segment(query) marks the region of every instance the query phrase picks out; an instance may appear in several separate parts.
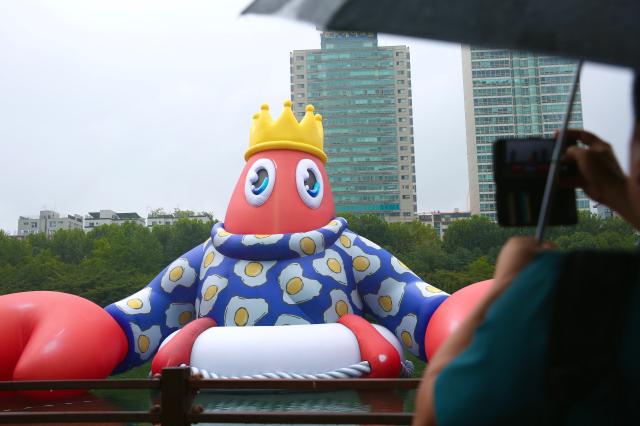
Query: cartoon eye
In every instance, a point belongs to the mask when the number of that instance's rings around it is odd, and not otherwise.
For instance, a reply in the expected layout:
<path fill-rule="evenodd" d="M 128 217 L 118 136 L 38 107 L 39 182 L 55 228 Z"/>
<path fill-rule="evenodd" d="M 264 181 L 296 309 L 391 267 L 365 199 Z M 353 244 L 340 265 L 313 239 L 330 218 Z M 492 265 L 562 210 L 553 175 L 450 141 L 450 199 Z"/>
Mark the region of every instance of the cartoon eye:
<path fill-rule="evenodd" d="M 298 164 L 296 170 L 296 184 L 299 195 L 303 202 L 310 208 L 315 209 L 320 206 L 323 196 L 323 190 L 322 175 L 318 167 L 315 162 L 309 159 L 302 159 Z"/>
<path fill-rule="evenodd" d="M 253 187 L 251 191 L 256 195 L 263 193 L 268 186 L 269 182 L 269 177 L 268 173 L 265 169 L 261 169 L 256 172 L 258 177 L 257 181 L 252 183 Z"/>
<path fill-rule="evenodd" d="M 271 160 L 262 158 L 256 161 L 251 167 L 247 174 L 245 184 L 245 197 L 248 203 L 257 207 L 265 203 L 270 196 L 273 190 L 275 184 L 276 174 L 275 164 Z"/>

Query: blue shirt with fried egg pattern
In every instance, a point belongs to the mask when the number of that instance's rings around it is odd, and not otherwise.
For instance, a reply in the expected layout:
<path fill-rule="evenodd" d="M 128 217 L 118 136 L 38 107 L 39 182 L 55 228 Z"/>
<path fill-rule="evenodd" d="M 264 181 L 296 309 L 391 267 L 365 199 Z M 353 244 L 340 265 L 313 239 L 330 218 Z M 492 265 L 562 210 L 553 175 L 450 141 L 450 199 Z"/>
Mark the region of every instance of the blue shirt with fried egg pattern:
<path fill-rule="evenodd" d="M 208 240 L 174 261 L 142 290 L 105 308 L 125 331 L 129 344 L 127 356 L 113 372 L 120 372 L 148 361 L 157 350 L 162 340 L 196 317 L 211 317 L 220 326 L 264 326 L 336 322 L 344 314 L 368 315 L 393 332 L 407 350 L 425 360 L 424 337 L 428 322 L 435 310 L 449 296 L 420 279 L 395 257 L 374 243 L 348 230 L 344 218 L 336 218 L 322 228 L 302 233 L 263 235 L 229 234 L 222 223 L 215 224 Z"/>

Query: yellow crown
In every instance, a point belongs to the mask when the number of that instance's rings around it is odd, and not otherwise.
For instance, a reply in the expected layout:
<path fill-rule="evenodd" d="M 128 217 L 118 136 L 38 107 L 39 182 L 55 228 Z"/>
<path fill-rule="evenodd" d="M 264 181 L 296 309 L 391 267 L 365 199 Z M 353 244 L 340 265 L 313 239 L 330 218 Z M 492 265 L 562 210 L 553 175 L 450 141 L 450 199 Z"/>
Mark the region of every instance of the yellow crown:
<path fill-rule="evenodd" d="M 313 105 L 307 105 L 305 115 L 299 124 L 292 111 L 292 102 L 288 100 L 284 102 L 284 110 L 281 116 L 274 122 L 269 112 L 269 107 L 266 103 L 261 106 L 261 111 L 253 115 L 253 120 L 250 132 L 250 140 L 249 147 L 245 153 L 245 160 L 249 159 L 254 153 L 274 149 L 286 149 L 302 151 L 314 155 L 326 163 L 327 157 L 323 150 L 323 133 L 322 118 L 320 114 L 315 114 Z"/>

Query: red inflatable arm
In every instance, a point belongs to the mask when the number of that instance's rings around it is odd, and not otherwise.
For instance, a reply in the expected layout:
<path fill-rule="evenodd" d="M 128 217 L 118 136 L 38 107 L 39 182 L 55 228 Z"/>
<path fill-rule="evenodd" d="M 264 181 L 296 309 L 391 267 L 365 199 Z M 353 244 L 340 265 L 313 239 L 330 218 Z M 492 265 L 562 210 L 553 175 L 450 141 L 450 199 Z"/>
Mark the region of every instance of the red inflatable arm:
<path fill-rule="evenodd" d="M 391 343 L 365 319 L 357 315 L 347 314 L 341 317 L 338 322 L 348 328 L 356 337 L 360 352 L 361 360 L 368 361 L 372 371 L 364 377 L 369 378 L 395 378 L 400 376 L 401 370 L 401 361 L 399 353 Z"/>
<path fill-rule="evenodd" d="M 217 325 L 213 319 L 209 318 L 199 318 L 189 323 L 182 328 L 174 335 L 164 343 L 158 351 L 152 362 L 151 371 L 152 375 L 161 374 L 162 368 L 169 367 L 177 367 L 183 364 L 190 365 L 191 352 L 195 341 L 200 334 L 209 328 Z"/>
<path fill-rule="evenodd" d="M 493 284 L 493 280 L 491 279 L 466 286 L 454 293 L 438 307 L 432 316 L 428 324 L 425 335 L 425 348 L 427 359 L 431 358 L 444 341 L 454 332 L 488 291 Z"/>
<path fill-rule="evenodd" d="M 125 334 L 115 320 L 99 306 L 83 298 L 65 293 L 38 291 L 11 294 L 0 296 L 0 380 L 96 379 L 106 378 L 126 354 L 128 345 Z M 55 396 L 48 393 L 29 393 L 30 396 Z M 67 395 L 70 393 L 56 393 L 55 397 Z"/>

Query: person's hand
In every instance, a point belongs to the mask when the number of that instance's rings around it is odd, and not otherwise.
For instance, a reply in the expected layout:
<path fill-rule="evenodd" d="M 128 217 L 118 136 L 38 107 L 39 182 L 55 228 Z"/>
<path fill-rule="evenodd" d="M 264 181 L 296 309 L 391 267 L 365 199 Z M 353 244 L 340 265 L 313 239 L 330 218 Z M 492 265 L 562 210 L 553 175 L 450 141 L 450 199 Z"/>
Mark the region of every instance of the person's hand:
<path fill-rule="evenodd" d="M 618 211 L 627 209 L 628 197 L 626 188 L 627 178 L 614 155 L 611 145 L 589 132 L 582 130 L 568 129 L 566 136 L 569 141 L 581 141 L 586 146 L 569 146 L 565 154 L 563 161 L 575 163 L 580 173 L 573 183 L 583 189 L 589 197 Z"/>
<path fill-rule="evenodd" d="M 533 260 L 536 255 L 542 251 L 556 247 L 550 242 L 539 243 L 534 237 L 529 236 L 527 237 L 514 237 L 510 238 L 500 251 L 496 264 L 494 276 L 494 284 L 489 292 L 488 298 L 494 299 L 504 292 L 514 278 Z"/>

